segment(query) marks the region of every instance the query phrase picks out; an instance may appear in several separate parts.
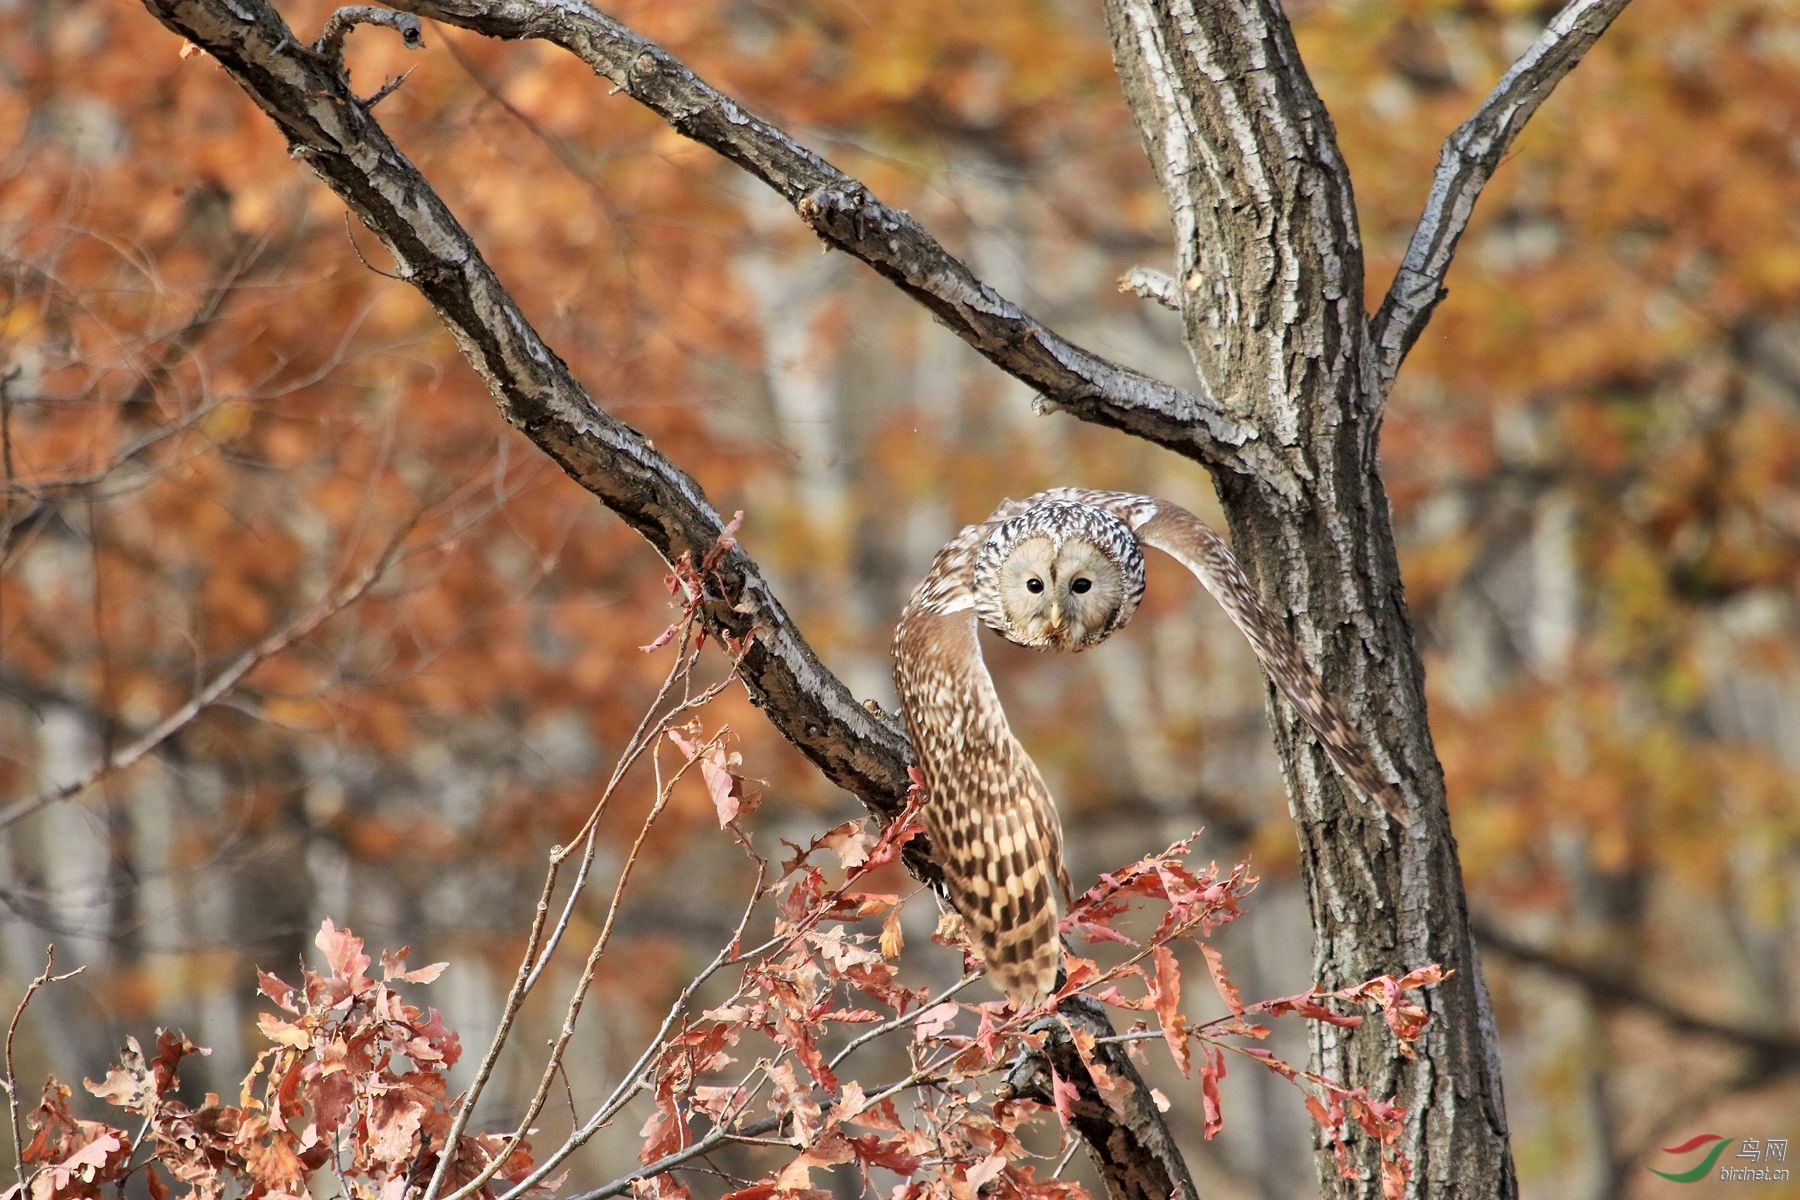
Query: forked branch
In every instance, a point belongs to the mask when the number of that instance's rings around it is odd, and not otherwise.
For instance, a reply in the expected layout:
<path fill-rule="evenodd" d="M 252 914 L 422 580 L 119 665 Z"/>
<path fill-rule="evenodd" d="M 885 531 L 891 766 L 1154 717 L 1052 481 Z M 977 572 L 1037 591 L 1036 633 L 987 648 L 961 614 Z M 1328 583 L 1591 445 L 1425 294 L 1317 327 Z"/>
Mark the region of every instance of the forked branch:
<path fill-rule="evenodd" d="M 60 975 L 54 973 L 55 949 L 53 944 L 47 947 L 44 968 L 27 986 L 5 1029 L 3 1043 L 0 1047 L 0 1090 L 4 1090 L 7 1102 L 13 1164 L 16 1172 L 18 1195 L 29 1195 L 32 1191 L 24 1160 L 22 1119 L 18 1098 L 18 1086 L 14 1056 L 14 1042 L 18 1029 L 31 1000 L 40 989 L 50 984 L 61 982 L 80 974 L 85 968 L 80 967 Z"/>
<path fill-rule="evenodd" d="M 734 163 L 779 194 L 826 243 L 862 260 L 924 306 L 946 327 L 1001 369 L 1038 390 L 1049 404 L 1087 421 L 1125 430 L 1229 470 L 1242 471 L 1255 434 L 1205 396 L 1160 382 L 1064 339 L 978 277 L 907 213 L 884 205 L 866 186 L 709 84 L 667 50 L 579 0 L 526 5 L 496 0 L 389 0 L 399 8 L 496 38 L 546 40 L 570 52 L 684 135 Z"/>
<path fill-rule="evenodd" d="M 1570 0 L 1528 49 L 1505 74 L 1472 116 L 1446 139 L 1428 200 L 1395 278 L 1372 322 L 1383 395 L 1445 292 L 1444 279 L 1481 192 L 1522 129 L 1556 87 L 1631 0 Z"/>

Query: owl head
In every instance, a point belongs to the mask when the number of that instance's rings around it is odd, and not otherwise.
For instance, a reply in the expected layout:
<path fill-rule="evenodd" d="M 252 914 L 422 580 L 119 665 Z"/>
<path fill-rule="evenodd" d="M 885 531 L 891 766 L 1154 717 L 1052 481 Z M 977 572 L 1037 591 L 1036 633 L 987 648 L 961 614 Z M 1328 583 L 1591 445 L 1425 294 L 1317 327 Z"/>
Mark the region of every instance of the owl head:
<path fill-rule="evenodd" d="M 988 627 L 1014 643 L 1034 648 L 1078 651 L 1099 643 L 1129 620 L 1144 592 L 1144 562 L 1136 536 L 1121 520 L 1091 505 L 1051 500 L 999 524 L 978 550 L 974 570 L 977 616 Z"/>

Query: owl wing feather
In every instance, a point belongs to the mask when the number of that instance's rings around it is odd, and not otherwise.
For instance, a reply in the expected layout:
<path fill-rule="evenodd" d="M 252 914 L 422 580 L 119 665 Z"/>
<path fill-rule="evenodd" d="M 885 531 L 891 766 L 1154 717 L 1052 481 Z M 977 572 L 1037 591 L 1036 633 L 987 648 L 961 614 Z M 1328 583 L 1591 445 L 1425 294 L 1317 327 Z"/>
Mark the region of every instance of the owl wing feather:
<path fill-rule="evenodd" d="M 1189 511 L 1166 501 L 1155 501 L 1154 511 L 1134 527 L 1141 541 L 1170 555 L 1191 570 L 1247 639 L 1270 679 L 1315 733 L 1331 762 L 1356 791 L 1382 808 L 1404 828 L 1412 823 L 1404 795 L 1377 767 L 1363 739 L 1335 697 L 1328 692 L 1298 646 L 1284 621 L 1264 604 L 1222 536 Z"/>

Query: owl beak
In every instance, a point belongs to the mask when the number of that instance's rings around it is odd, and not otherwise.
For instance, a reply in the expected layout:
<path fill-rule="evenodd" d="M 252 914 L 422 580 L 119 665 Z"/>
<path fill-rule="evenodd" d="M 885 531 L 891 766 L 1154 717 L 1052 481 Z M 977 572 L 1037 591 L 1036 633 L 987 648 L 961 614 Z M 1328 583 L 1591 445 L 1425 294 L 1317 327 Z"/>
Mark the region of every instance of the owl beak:
<path fill-rule="evenodd" d="M 1048 611 L 1047 620 L 1050 631 L 1061 632 L 1064 627 L 1064 614 L 1059 604 L 1052 603 Z"/>

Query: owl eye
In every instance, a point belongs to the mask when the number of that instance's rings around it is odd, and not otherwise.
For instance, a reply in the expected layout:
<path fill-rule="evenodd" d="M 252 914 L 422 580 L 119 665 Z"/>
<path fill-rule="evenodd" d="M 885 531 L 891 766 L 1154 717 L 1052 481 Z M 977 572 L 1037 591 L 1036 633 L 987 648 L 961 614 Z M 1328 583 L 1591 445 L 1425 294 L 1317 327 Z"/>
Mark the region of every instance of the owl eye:
<path fill-rule="evenodd" d="M 1072 581 L 1070 588 L 1073 593 L 1078 594 L 1083 594 L 1089 591 L 1092 585 L 1092 581 L 1085 577 L 1079 577 Z"/>
<path fill-rule="evenodd" d="M 1026 582 L 1026 589 L 1033 594 L 1040 594 L 1044 589 L 1044 584 L 1041 578 L 1035 577 L 1029 577 Z"/>

